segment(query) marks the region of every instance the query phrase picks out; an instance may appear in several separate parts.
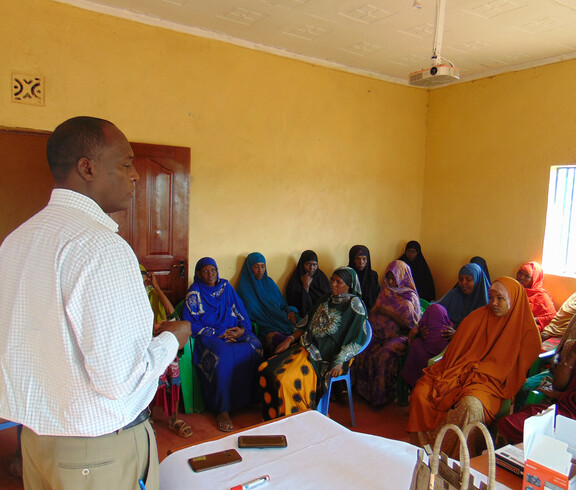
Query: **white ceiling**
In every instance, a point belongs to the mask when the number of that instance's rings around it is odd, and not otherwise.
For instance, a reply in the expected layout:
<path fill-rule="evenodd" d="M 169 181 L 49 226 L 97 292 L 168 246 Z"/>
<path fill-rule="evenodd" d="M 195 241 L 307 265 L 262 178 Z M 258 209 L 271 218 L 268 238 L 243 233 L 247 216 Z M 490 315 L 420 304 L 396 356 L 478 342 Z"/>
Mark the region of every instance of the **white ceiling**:
<path fill-rule="evenodd" d="M 435 0 L 422 0 L 423 7 L 419 10 L 412 8 L 412 0 L 55 0 L 80 7 L 239 45 L 395 82 L 406 84 L 410 73 L 429 67 L 432 54 L 436 5 Z M 445 30 L 441 55 L 459 68 L 461 81 L 469 80 L 576 57 L 576 0 L 446 0 Z"/>

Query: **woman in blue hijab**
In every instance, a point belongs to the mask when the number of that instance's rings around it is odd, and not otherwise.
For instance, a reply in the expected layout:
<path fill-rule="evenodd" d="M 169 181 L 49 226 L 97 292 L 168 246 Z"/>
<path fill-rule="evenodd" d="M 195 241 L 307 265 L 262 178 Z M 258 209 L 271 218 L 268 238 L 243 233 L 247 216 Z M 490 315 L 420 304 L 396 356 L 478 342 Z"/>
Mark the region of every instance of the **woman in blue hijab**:
<path fill-rule="evenodd" d="M 445 307 L 448 312 L 449 317 L 453 324 L 453 329 L 446 329 L 445 336 L 451 338 L 455 330 L 464 318 L 473 311 L 480 307 L 488 304 L 488 292 L 490 284 L 482 268 L 478 265 L 470 262 L 459 270 L 458 284 L 444 295 L 437 303 Z"/>
<path fill-rule="evenodd" d="M 204 401 L 209 410 L 216 414 L 218 429 L 227 432 L 234 430 L 229 414 L 231 410 L 243 408 L 253 401 L 256 391 L 256 372 L 262 358 L 262 345 L 253 332 L 248 314 L 241 300 L 228 281 L 219 277 L 217 265 L 213 258 L 206 257 L 199 260 L 196 265 L 194 281 L 187 293 L 182 317 L 191 323 L 192 335 L 195 339 L 193 355 L 193 364 L 197 367 Z"/>
<path fill-rule="evenodd" d="M 259 330 L 258 334 L 263 343 L 265 352 L 267 357 L 273 355 L 277 346 L 289 336 L 294 333 L 294 324 L 296 323 L 298 310 L 292 306 L 288 306 L 274 280 L 268 276 L 265 257 L 260 253 L 254 252 L 248 255 L 243 266 L 238 287 L 238 292 L 245 305 L 251 320 L 257 324 Z"/>

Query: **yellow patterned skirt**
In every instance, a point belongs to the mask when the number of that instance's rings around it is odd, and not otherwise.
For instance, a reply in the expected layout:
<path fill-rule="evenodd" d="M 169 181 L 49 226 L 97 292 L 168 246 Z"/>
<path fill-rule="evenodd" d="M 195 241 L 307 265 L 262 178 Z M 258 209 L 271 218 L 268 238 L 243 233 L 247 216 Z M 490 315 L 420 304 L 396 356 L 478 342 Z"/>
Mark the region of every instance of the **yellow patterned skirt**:
<path fill-rule="evenodd" d="M 269 420 L 310 409 L 315 409 L 317 402 L 316 398 L 317 376 L 308 358 L 310 353 L 303 347 L 296 345 L 262 363 L 259 368 L 259 384 L 262 396 L 262 415 L 264 420 Z"/>

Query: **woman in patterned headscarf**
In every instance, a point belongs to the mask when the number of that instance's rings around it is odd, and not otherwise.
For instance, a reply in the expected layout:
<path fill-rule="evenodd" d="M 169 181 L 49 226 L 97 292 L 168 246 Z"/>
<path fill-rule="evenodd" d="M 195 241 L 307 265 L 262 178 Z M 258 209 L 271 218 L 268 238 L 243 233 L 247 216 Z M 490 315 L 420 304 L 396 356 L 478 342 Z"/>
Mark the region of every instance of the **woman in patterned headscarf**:
<path fill-rule="evenodd" d="M 320 301 L 308 317 L 307 323 L 297 326 L 295 333 L 287 338 L 276 350 L 280 353 L 261 364 L 259 382 L 263 398 L 262 407 L 264 421 L 316 407 L 326 390 L 330 378 L 335 377 L 347 370 L 349 361 L 359 352 L 367 337 L 366 310 L 360 297 L 361 293 L 357 275 L 353 269 L 346 267 L 335 270 L 330 280 L 331 292 Z"/>
<path fill-rule="evenodd" d="M 421 310 L 419 300 L 410 269 L 407 264 L 399 260 L 394 260 L 388 266 L 385 273 L 385 281 L 374 306 L 370 313 L 369 319 L 373 330 L 373 338 L 367 349 L 356 359 L 352 368 L 353 379 L 358 392 L 373 405 L 381 405 L 394 400 L 396 392 L 396 380 L 400 356 L 405 353 L 408 345 L 408 333 L 418 322 L 421 316 Z"/>

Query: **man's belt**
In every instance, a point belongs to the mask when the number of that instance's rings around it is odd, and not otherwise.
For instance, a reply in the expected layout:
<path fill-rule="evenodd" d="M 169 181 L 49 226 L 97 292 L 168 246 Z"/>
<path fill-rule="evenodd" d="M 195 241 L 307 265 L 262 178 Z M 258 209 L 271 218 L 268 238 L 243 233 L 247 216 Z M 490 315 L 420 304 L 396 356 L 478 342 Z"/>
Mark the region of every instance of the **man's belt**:
<path fill-rule="evenodd" d="M 142 423 L 148 419 L 150 414 L 149 410 L 150 409 L 146 408 L 131 422 L 129 423 L 125 426 L 120 429 L 120 430 L 124 430 L 132 428 Z"/>

